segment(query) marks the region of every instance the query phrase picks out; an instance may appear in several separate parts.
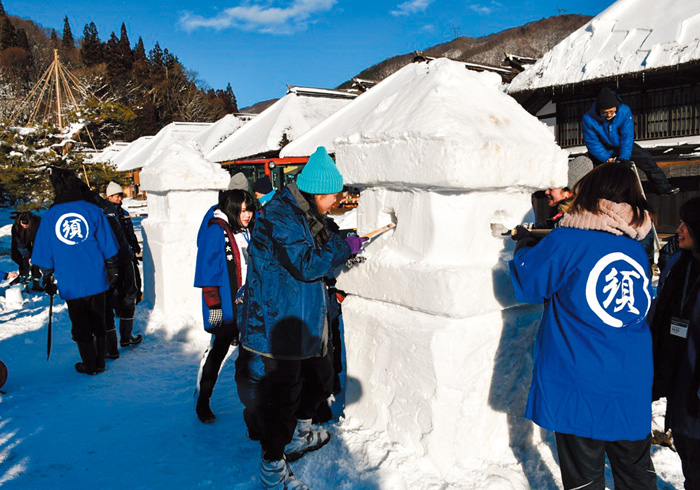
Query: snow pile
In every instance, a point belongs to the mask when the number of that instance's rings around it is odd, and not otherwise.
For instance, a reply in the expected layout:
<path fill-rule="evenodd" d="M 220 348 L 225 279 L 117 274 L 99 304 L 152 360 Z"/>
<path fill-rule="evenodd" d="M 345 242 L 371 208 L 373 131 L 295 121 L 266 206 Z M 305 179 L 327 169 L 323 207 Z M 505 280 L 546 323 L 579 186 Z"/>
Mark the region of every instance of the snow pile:
<path fill-rule="evenodd" d="M 574 84 L 579 82 L 672 66 L 700 60 L 700 0 L 619 0 L 614 4 L 562 41 L 533 65 L 517 76 L 509 86 L 509 93 L 559 85 Z"/>
<path fill-rule="evenodd" d="M 427 458 L 442 478 L 463 484 L 464 471 L 470 471 L 469 484 L 459 488 L 527 488 L 539 462 L 551 464 L 551 453 L 540 452 L 532 424 L 522 418 L 531 369 L 530 349 L 541 312 L 540 307 L 514 307 L 506 263 L 513 250 L 504 250 L 504 240 L 490 236 L 490 223 L 518 224 L 531 209 L 530 192 L 565 182 L 567 157 L 544 126 L 501 91 L 492 74 L 470 72 L 461 64 L 444 59 L 406 66 L 387 81 L 399 89 L 383 92 L 381 83 L 372 89 L 387 95 L 376 104 L 369 104 L 335 143 L 337 164 L 347 183 L 363 188 L 358 209 L 358 231 L 363 234 L 393 221 L 397 227 L 366 247 L 366 262 L 341 275 L 337 286 L 351 295 L 343 304 L 348 362 L 347 417 L 366 428 L 383 432 L 390 440 Z M 526 468 L 525 460 L 535 461 Z"/>
<path fill-rule="evenodd" d="M 180 320 L 164 323 L 175 332 L 184 324 L 193 326 L 197 331 L 201 330 L 201 291 L 193 287 L 195 262 L 197 250 L 196 241 L 197 232 L 206 211 L 217 202 L 218 190 L 227 188 L 229 174 L 218 165 L 207 161 L 194 147 L 175 142 L 160 152 L 154 162 L 141 172 L 141 187 L 148 192 L 148 217 L 142 223 L 144 242 L 144 296 L 153 306 L 153 311 Z"/>

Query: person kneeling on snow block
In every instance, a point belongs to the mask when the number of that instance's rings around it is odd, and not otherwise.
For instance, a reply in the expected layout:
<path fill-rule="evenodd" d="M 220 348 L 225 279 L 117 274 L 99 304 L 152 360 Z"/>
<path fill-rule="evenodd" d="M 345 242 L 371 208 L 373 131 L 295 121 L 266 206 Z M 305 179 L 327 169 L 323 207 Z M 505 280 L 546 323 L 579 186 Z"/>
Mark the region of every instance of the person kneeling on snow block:
<path fill-rule="evenodd" d="M 53 281 L 54 273 L 59 282 L 61 296 L 66 302 L 72 326 L 71 334 L 78 347 L 81 359 L 75 366 L 77 372 L 92 375 L 105 371 L 105 324 L 106 292 L 112 283 L 118 279 L 116 260 L 118 245 L 107 219 L 98 207 L 82 200 L 81 182 L 73 172 L 52 167 L 50 177 L 56 195 L 54 203 L 45 214 L 36 236 L 31 261 L 44 271 L 44 289 L 51 296 L 58 291 Z"/>
<path fill-rule="evenodd" d="M 248 249 L 250 238 L 250 231 L 255 221 L 255 206 L 253 197 L 246 191 L 237 189 L 220 192 L 218 205 L 210 209 L 205 215 L 198 234 L 197 243 L 198 248 L 194 286 L 202 288 L 202 307 L 205 330 L 212 334 L 211 343 L 203 357 L 198 376 L 196 413 L 201 423 L 213 423 L 216 417 L 210 408 L 209 402 L 215 384 L 231 345 L 238 345 L 239 333 L 236 321 L 236 295 L 246 281 Z"/>
<path fill-rule="evenodd" d="M 272 198 L 259 218 L 249 248 L 249 263 L 245 297 L 240 314 L 241 347 L 236 363 L 236 380 L 239 397 L 244 406 L 244 418 L 250 439 L 260 441 L 262 452 L 260 478 L 266 489 L 305 489 L 309 488 L 293 476 L 288 463 L 326 444 L 330 438 L 329 431 L 311 422 L 321 404 L 326 402 L 333 389 L 332 345 L 329 339 L 330 332 L 329 299 L 325 279 L 337 275 L 351 255 L 361 250 L 363 239 L 354 236 L 344 240 L 327 225 L 326 215 L 343 188 L 343 178 L 324 148 L 320 147 L 310 158 L 294 184 L 290 184 Z"/>

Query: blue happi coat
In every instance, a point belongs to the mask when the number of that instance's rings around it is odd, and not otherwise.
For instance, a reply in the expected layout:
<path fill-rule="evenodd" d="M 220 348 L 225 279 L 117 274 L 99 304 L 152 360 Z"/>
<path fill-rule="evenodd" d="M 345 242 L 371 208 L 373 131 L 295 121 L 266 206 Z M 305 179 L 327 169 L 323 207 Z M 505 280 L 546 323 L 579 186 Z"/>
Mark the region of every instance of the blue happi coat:
<path fill-rule="evenodd" d="M 258 220 L 248 249 L 249 259 L 247 276 L 246 295 L 240 318 L 241 345 L 250 350 L 268 356 L 283 359 L 302 359 L 323 355 L 328 337 L 328 294 L 324 278 L 334 276 L 350 256 L 349 245 L 336 233 L 330 232 L 330 240 L 322 248 L 315 244 L 303 211 L 287 186 L 267 204 Z"/>
<path fill-rule="evenodd" d="M 528 303 L 544 303 L 545 307 L 535 348 L 532 382 L 525 416 L 547 430 L 607 441 L 644 439 L 649 433 L 651 421 L 651 392 L 653 376 L 651 335 L 645 318 L 651 303 L 651 290 L 646 265 L 648 261 L 642 246 L 633 239 L 604 232 L 566 228 L 556 228 L 534 248 L 520 249 L 509 264 L 511 277 L 517 300 Z"/>
<path fill-rule="evenodd" d="M 235 311 L 231 293 L 231 286 L 226 258 L 224 231 L 222 227 L 217 224 L 208 223 L 214 216 L 215 205 L 206 212 L 200 227 L 197 238 L 197 252 L 194 287 L 218 287 L 222 304 L 223 324 L 236 324 Z M 209 322 L 209 309 L 202 297 L 202 310 L 204 327 L 207 331 L 213 327 Z M 237 246 L 234 242 L 231 246 Z"/>
<path fill-rule="evenodd" d="M 60 294 L 63 299 L 70 300 L 90 296 L 104 292 L 109 288 L 105 261 L 114 257 L 118 252 L 118 243 L 102 210 L 95 205 L 82 201 L 72 201 L 53 205 L 44 215 L 37 233 L 32 254 L 32 263 L 43 269 L 52 269 L 57 280 Z"/>
<path fill-rule="evenodd" d="M 582 123 L 582 131 L 585 143 L 589 153 L 599 160 L 605 163 L 609 158 L 618 157 L 624 160 L 630 160 L 634 142 L 634 124 L 631 110 L 626 104 L 619 104 L 616 115 L 611 120 L 607 120 L 598 113 L 594 103 L 584 116 Z"/>

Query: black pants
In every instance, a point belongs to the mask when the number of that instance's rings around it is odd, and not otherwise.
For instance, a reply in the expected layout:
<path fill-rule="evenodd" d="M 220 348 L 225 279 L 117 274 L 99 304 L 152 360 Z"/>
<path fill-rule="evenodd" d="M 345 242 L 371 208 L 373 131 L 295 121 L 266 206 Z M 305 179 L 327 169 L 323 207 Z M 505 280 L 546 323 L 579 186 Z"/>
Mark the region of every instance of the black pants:
<path fill-rule="evenodd" d="M 638 169 L 645 173 L 653 188 L 654 192 L 662 194 L 668 192 L 672 187 L 663 171 L 658 166 L 650 153 L 645 149 L 635 143 L 633 146 L 630 161 L 634 162 Z M 596 166 L 604 163 L 589 153 L 588 155 Z"/>
<path fill-rule="evenodd" d="M 331 394 L 333 386 L 333 372 L 332 349 L 329 348 L 326 356 L 299 360 L 279 360 L 262 356 L 241 348 L 236 363 L 236 379 L 239 398 L 244 405 L 244 419 L 251 439 L 260 441 L 263 451 L 263 457 L 268 460 L 278 460 L 282 458 L 285 446 L 291 441 L 298 419 L 312 419 L 316 414 L 320 406 Z"/>
<path fill-rule="evenodd" d="M 75 342 L 88 342 L 92 341 L 94 337 L 104 337 L 106 330 L 105 310 L 106 300 L 106 291 L 99 294 L 71 300 L 66 300 L 68 311 L 72 326 L 71 331 L 72 337 Z"/>
<path fill-rule="evenodd" d="M 640 441 L 616 441 L 612 442 L 598 440 L 566 434 L 556 433 L 556 443 L 564 489 L 605 490 L 605 457 L 607 453 L 612 470 L 615 490 L 657 490 L 657 479 L 651 458 L 651 435 Z"/>
<path fill-rule="evenodd" d="M 213 335 L 211 343 L 209 348 L 205 354 L 205 358 L 201 370 L 201 374 L 198 387 L 200 398 L 208 400 L 212 395 L 214 387 L 224 360 L 230 349 L 234 336 L 237 336 L 237 332 L 231 331 L 228 333 Z"/>
<path fill-rule="evenodd" d="M 682 468 L 685 479 L 685 484 L 684 486 L 686 490 L 700 490 L 700 439 L 695 439 L 689 438 L 681 434 L 673 434 L 674 444 L 682 463 Z"/>
<path fill-rule="evenodd" d="M 139 271 L 135 261 L 131 261 L 118 265 L 119 275 L 119 280 L 116 288 L 110 289 L 107 295 L 107 331 L 115 327 L 114 316 L 114 312 L 120 318 L 133 318 L 136 306 L 140 299 L 141 293 L 141 280 Z"/>

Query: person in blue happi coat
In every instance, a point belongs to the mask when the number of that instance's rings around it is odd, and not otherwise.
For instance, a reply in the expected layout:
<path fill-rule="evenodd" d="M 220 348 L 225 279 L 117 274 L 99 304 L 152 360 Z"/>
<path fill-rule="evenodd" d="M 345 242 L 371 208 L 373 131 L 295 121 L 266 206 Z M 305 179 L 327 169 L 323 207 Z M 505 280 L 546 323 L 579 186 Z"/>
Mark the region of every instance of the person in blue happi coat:
<path fill-rule="evenodd" d="M 246 280 L 248 256 L 248 245 L 255 220 L 255 205 L 253 196 L 241 189 L 230 189 L 219 193 L 218 204 L 209 209 L 204 217 L 197 236 L 198 247 L 194 286 L 202 288 L 202 308 L 204 328 L 207 332 L 212 334 L 211 342 L 202 359 L 198 375 L 196 394 L 196 415 L 202 423 L 213 423 L 216 418 L 210 407 L 210 401 L 217 378 L 232 345 L 238 345 L 239 337 L 236 314 L 236 296 Z"/>
<path fill-rule="evenodd" d="M 651 291 L 646 254 L 640 242 L 651 229 L 650 207 L 641 193 L 633 169 L 617 163 L 605 163 L 595 168 L 580 180 L 574 189 L 576 196 L 568 212 L 551 232 L 533 248 L 527 236 L 517 244 L 513 260 L 508 265 L 517 300 L 528 303 L 544 303 L 545 307 L 535 347 L 532 381 L 525 416 L 540 426 L 555 433 L 564 489 L 605 487 L 605 455 L 610 460 L 616 490 L 656 489 L 656 477 L 650 455 L 651 391 L 653 376 L 651 334 L 645 319 L 651 303 Z"/>
<path fill-rule="evenodd" d="M 311 421 L 333 391 L 333 376 L 332 343 L 330 339 L 332 321 L 326 279 L 336 276 L 349 258 L 361 249 L 363 240 L 355 235 L 344 240 L 328 225 L 326 215 L 343 188 L 343 178 L 325 149 L 319 146 L 298 176 L 296 182 L 288 185 L 274 196 L 261 213 L 250 243 L 247 281 L 240 322 L 241 346 L 236 364 L 236 380 L 239 397 L 245 408 L 244 419 L 251 439 L 260 441 L 262 449 L 260 476 L 264 489 L 309 489 L 306 485 L 294 477 L 287 463 L 323 446 L 330 438 L 329 431 Z"/>
<path fill-rule="evenodd" d="M 52 167 L 50 176 L 55 192 L 55 202 L 44 215 L 37 233 L 32 254 L 32 263 L 41 268 L 44 275 L 43 283 L 45 291 L 51 296 L 58 292 L 66 302 L 72 326 L 71 330 L 72 338 L 78 345 L 81 361 L 74 365 L 77 372 L 92 375 L 105 371 L 106 293 L 111 284 L 118 280 L 117 262 L 118 243 L 105 216 L 100 208 L 83 200 L 82 183 L 72 171 Z M 58 282 L 58 288 L 53 281 L 54 275 Z"/>

